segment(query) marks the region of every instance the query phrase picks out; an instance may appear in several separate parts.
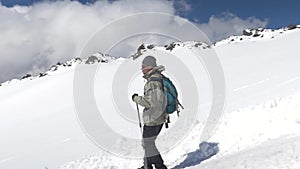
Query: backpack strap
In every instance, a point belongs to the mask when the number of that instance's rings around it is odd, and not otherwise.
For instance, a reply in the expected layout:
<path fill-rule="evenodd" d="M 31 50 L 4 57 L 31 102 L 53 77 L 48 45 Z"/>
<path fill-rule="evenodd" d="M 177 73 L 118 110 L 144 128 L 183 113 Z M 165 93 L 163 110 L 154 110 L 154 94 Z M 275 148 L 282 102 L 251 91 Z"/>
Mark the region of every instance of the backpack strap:
<path fill-rule="evenodd" d="M 162 90 L 165 91 L 164 88 L 163 78 L 155 77 L 150 77 L 148 81 L 148 82 L 151 81 L 156 81 L 160 82 L 162 86 Z"/>
<path fill-rule="evenodd" d="M 163 92 L 165 92 L 163 80 L 163 78 L 155 77 L 150 77 L 149 81 L 157 81 L 161 83 Z M 165 127 L 168 128 L 169 128 L 168 122 L 169 124 L 170 122 L 170 120 L 169 115 L 165 122 Z"/>

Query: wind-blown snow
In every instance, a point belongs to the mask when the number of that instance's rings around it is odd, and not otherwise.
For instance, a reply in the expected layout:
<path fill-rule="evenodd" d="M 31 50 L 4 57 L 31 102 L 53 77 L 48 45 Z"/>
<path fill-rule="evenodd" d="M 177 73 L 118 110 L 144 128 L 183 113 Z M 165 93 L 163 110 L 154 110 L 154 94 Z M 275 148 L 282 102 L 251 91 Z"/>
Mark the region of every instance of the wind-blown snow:
<path fill-rule="evenodd" d="M 234 41 L 227 39 L 210 47 L 203 45 L 195 47 L 196 42 L 179 43 L 172 51 L 166 50 L 182 57 L 189 58 L 189 48 L 199 48 L 204 51 L 215 49 L 223 67 L 226 80 L 226 87 L 227 99 L 223 117 L 213 136 L 207 141 L 211 143 L 217 143 L 219 152 L 210 159 L 193 164 L 192 168 L 220 168 L 224 169 L 241 168 L 272 168 L 277 169 L 288 168 L 297 169 L 300 165 L 299 159 L 300 123 L 300 70 L 299 66 L 300 60 L 300 49 L 298 45 L 300 41 L 300 29 L 282 30 L 260 32 L 263 37 L 252 37 L 244 36 L 234 37 Z M 8 169 L 39 168 L 81 169 L 112 168 L 136 168 L 142 164 L 141 160 L 134 160 L 124 159 L 105 153 L 90 141 L 82 130 L 77 119 L 73 102 L 73 77 L 76 64 L 84 64 L 88 70 L 91 66 L 84 61 L 74 60 L 68 65 L 61 65 L 51 69 L 44 77 L 31 77 L 20 80 L 13 80 L 0 85 L 0 131 L 1 135 L 0 168 Z M 201 128 L 205 120 L 200 116 L 197 124 L 189 135 L 174 149 L 163 156 L 168 166 L 173 167 L 179 165 L 183 167 L 188 166 L 193 161 L 188 154 L 194 152 L 198 152 L 200 142 Z M 97 62 L 93 64 L 102 64 L 108 80 L 113 73 L 125 59 L 110 59 L 106 62 Z M 205 91 L 199 100 L 204 114 L 207 112 L 209 92 Z M 199 90 L 204 91 L 208 85 L 206 71 L 200 72 L 198 81 L 203 83 Z M 99 98 L 101 102 L 106 103 L 107 98 Z M 164 47 L 156 47 L 148 50 L 161 49 Z M 104 86 L 109 83 L 101 80 Z M 138 131 L 138 126 L 134 130 Z"/>

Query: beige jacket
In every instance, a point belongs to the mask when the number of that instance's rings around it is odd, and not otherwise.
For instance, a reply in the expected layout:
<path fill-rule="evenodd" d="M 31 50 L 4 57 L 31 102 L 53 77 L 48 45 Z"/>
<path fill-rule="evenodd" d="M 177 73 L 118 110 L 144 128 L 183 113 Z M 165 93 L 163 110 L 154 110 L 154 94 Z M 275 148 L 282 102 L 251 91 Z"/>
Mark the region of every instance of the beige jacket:
<path fill-rule="evenodd" d="M 143 116 L 143 120 L 145 125 L 150 126 L 154 126 L 162 124 L 165 122 L 168 115 L 165 112 L 167 101 L 162 88 L 162 84 L 160 82 L 156 81 L 150 81 L 151 76 L 152 77 L 157 77 L 162 78 L 161 72 L 165 70 L 164 66 L 157 66 L 159 67 L 155 67 L 146 74 L 143 76 L 147 81 L 144 87 L 144 96 L 138 96 L 135 98 L 135 102 L 144 107 Z"/>

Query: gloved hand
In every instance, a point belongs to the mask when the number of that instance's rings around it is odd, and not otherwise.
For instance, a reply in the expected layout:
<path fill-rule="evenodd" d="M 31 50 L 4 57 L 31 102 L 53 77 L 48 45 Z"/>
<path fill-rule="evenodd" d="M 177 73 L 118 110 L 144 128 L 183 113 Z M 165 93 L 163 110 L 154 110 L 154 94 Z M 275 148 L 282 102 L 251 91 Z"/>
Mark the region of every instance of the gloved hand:
<path fill-rule="evenodd" d="M 135 101 L 135 97 L 137 97 L 139 95 L 135 93 L 135 94 L 132 95 L 132 100 Z"/>

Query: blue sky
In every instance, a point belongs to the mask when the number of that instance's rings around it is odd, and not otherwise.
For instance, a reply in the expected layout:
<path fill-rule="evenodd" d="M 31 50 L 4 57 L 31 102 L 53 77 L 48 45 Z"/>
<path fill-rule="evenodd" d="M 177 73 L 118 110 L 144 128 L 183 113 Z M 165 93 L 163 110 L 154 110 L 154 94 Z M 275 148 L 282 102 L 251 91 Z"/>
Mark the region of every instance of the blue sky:
<path fill-rule="evenodd" d="M 272 28 L 279 28 L 288 25 L 292 23 L 299 24 L 300 22 L 300 9 L 299 11 L 300 4 L 300 0 L 251 0 L 215 0 L 187 0 L 188 3 L 192 4 L 192 11 L 188 12 L 187 17 L 191 19 L 193 18 L 197 19 L 201 22 L 207 22 L 207 19 L 212 15 L 218 15 L 224 12 L 230 12 L 242 18 L 246 18 L 249 17 L 254 16 L 260 19 L 268 19 L 269 23 L 267 27 Z"/>
<path fill-rule="evenodd" d="M 190 10 L 178 11 L 178 14 L 189 19 L 200 23 L 204 22 L 208 22 L 209 18 L 213 15 L 221 15 L 225 12 L 229 12 L 234 14 L 243 19 L 253 16 L 262 20 L 267 19 L 268 23 L 267 28 L 280 28 L 288 25 L 292 23 L 299 24 L 300 22 L 300 9 L 299 11 L 300 1 L 298 0 L 260 0 L 252 0 L 250 1 L 242 0 L 186 0 L 187 3 L 190 4 Z M 30 5 L 36 2 L 43 1 L 41 0 L 1 0 L 3 6 L 4 5 L 10 7 L 17 4 L 20 5 Z M 95 2 L 97 0 L 77 0 L 84 4 L 91 3 Z M 175 8 L 180 9 L 181 4 L 180 1 L 174 1 Z"/>

